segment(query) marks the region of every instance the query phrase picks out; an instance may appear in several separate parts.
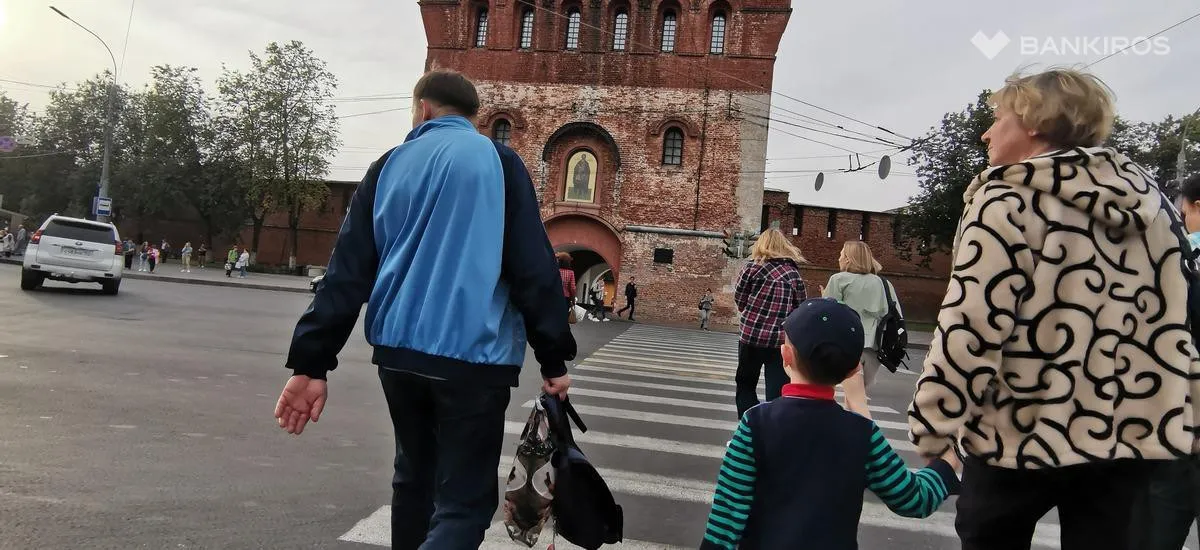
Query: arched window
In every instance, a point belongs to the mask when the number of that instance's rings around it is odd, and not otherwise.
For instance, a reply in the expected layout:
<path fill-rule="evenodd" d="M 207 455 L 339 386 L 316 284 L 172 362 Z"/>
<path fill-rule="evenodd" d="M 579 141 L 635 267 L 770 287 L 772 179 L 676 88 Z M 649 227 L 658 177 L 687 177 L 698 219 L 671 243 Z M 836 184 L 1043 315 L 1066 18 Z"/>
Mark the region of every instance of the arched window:
<path fill-rule="evenodd" d="M 623 10 L 617 12 L 614 19 L 613 32 L 613 38 L 612 49 L 615 51 L 623 51 L 627 49 L 628 25 L 629 20 L 627 12 Z"/>
<path fill-rule="evenodd" d="M 475 47 L 482 47 L 486 46 L 488 27 L 488 10 L 485 8 L 480 8 L 477 14 L 475 30 Z"/>
<path fill-rule="evenodd" d="M 521 18 L 520 37 L 520 48 L 524 49 L 528 49 L 532 48 L 533 43 L 534 13 L 532 9 L 526 9 L 522 14 Z"/>
<path fill-rule="evenodd" d="M 579 10 L 576 8 L 571 8 L 568 12 L 568 19 L 566 35 L 566 49 L 571 50 L 579 49 L 579 41 L 581 17 Z"/>
<path fill-rule="evenodd" d="M 662 25 L 661 48 L 661 52 L 674 52 L 675 47 L 677 24 L 676 14 L 673 10 L 669 10 L 664 13 Z"/>
<path fill-rule="evenodd" d="M 511 138 L 511 123 L 505 119 L 499 119 L 493 124 L 492 133 L 493 139 L 505 145 L 509 145 Z"/>
<path fill-rule="evenodd" d="M 668 165 L 677 166 L 682 164 L 682 157 L 684 140 L 682 131 L 677 128 L 670 128 L 665 132 L 663 142 L 662 165 Z"/>
<path fill-rule="evenodd" d="M 711 32 L 710 53 L 719 55 L 724 53 L 724 47 L 726 31 L 726 15 L 722 12 L 717 12 L 712 19 Z"/>

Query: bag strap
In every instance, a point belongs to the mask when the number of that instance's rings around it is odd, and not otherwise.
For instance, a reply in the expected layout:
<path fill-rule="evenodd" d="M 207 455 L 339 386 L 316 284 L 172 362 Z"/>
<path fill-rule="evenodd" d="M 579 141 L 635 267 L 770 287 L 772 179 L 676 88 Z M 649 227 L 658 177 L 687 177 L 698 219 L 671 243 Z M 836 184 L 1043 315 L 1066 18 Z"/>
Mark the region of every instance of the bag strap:
<path fill-rule="evenodd" d="M 889 314 L 897 309 L 890 290 L 891 285 L 887 280 L 880 275 L 876 274 L 877 277 L 881 282 L 885 296 L 889 309 Z"/>

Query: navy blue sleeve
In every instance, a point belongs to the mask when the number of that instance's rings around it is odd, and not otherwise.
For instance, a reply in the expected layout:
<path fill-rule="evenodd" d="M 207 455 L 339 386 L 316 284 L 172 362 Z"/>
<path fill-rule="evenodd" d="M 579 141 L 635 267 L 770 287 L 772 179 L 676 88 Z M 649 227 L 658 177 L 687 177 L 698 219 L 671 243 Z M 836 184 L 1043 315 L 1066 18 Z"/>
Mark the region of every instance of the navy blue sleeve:
<path fill-rule="evenodd" d="M 511 301 L 523 315 L 528 341 L 541 368 L 543 378 L 559 377 L 567 373 L 565 362 L 574 359 L 577 350 L 575 340 L 570 331 L 562 282 L 553 250 L 542 221 L 537 200 L 529 174 L 520 157 L 512 149 L 496 142 L 496 148 L 502 162 L 505 178 L 505 220 L 502 277 L 510 285 Z"/>
<path fill-rule="evenodd" d="M 378 178 L 391 150 L 372 165 L 352 197 L 348 212 L 341 227 L 325 274 L 308 309 L 304 312 L 295 328 L 286 364 L 296 374 L 322 379 L 337 366 L 337 354 L 341 351 L 354 328 L 363 304 L 369 299 L 376 277 L 379 261 L 374 235 L 373 211 Z"/>

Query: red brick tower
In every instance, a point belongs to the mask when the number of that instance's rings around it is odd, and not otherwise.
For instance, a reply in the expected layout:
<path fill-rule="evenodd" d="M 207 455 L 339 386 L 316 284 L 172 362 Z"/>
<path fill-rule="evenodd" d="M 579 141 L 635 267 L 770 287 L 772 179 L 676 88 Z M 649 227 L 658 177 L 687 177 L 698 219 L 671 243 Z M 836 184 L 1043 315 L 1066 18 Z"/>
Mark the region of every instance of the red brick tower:
<path fill-rule="evenodd" d="M 624 283 L 636 276 L 639 289 L 637 317 L 649 320 L 690 322 L 696 320 L 696 304 L 707 287 L 719 296 L 714 321 L 734 321 L 731 288 L 741 263 L 722 254 L 721 230 L 759 230 L 762 210 L 767 128 L 775 55 L 790 14 L 790 0 L 490 0 L 420 0 L 428 42 L 427 68 L 451 68 L 465 73 L 478 87 L 484 104 L 477 122 L 481 132 L 508 142 L 526 162 L 541 200 L 543 217 L 556 250 L 572 251 L 581 287 L 603 283 L 609 300 L 623 304 Z"/>

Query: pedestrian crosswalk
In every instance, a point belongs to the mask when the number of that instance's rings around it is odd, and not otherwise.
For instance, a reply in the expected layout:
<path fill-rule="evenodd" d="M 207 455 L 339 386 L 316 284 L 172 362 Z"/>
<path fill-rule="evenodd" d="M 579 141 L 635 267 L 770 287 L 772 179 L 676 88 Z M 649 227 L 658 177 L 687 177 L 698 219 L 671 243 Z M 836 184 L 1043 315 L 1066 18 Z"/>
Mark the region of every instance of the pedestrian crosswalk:
<path fill-rule="evenodd" d="M 574 436 L 597 467 L 625 510 L 625 548 L 654 548 L 695 547 L 699 544 L 712 495 L 716 473 L 737 420 L 733 396 L 737 354 L 737 335 L 692 330 L 634 325 L 573 367 L 570 399 L 590 429 Z M 946 503 L 933 517 L 919 521 L 896 516 L 871 497 L 865 498 L 860 534 L 865 540 L 888 541 L 885 547 L 864 543 L 862 548 L 956 548 L 953 503 Z M 885 404 L 876 399 L 869 405 L 875 422 L 910 467 L 924 466 L 908 439 L 904 403 Z M 386 546 L 386 513 L 373 524 L 366 518 L 343 536 L 342 540 Z M 505 425 L 507 453 L 513 452 L 531 406 L 533 395 L 525 395 L 511 411 Z M 1058 525 L 1044 521 L 1035 534 L 1034 545 L 1039 548 L 1058 548 Z M 499 522 L 490 529 L 484 548 L 521 548 L 509 542 Z M 512 464 L 512 456 L 503 456 L 497 474 L 502 481 Z M 872 539 L 864 532 L 877 531 Z"/>

